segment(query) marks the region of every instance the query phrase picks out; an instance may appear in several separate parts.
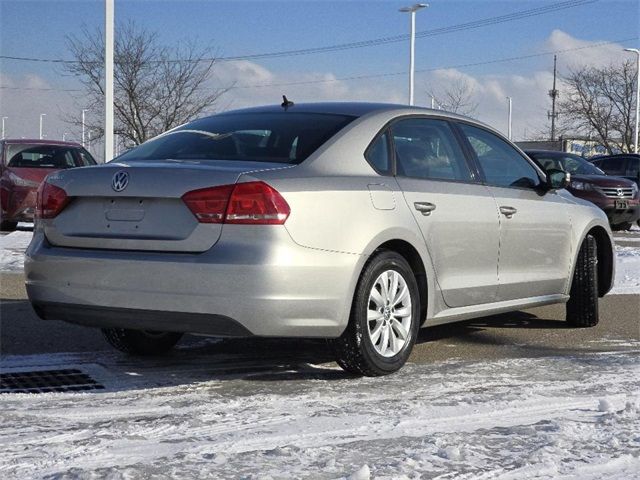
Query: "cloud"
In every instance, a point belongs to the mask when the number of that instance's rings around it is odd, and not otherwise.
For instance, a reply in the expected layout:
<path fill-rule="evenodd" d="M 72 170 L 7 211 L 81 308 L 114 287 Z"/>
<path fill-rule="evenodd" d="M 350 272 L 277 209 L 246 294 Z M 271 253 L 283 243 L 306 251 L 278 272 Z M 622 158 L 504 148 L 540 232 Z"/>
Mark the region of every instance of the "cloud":
<path fill-rule="evenodd" d="M 276 71 L 254 61 L 218 62 L 208 88 L 233 87 L 221 97 L 216 111 L 279 103 L 283 94 L 295 102 L 342 101 L 362 101 L 407 103 L 407 75 L 352 79 L 340 79 L 331 71 Z M 451 68 L 418 74 L 416 78 L 416 105 L 430 106 L 429 92 L 443 89 L 457 79 L 464 79 L 473 89 L 473 100 L 478 103 L 477 118 L 507 133 L 507 95 L 513 98 L 513 137 L 518 140 L 530 137 L 548 128 L 547 112 L 552 106 L 547 92 L 552 88 L 552 73 L 550 57 L 517 65 L 530 65 L 529 71 L 497 74 L 474 74 L 473 70 L 465 71 Z M 48 138 L 60 138 L 67 131 L 73 139 L 79 139 L 80 133 L 65 123 L 65 119 L 81 108 L 81 94 L 57 91 L 0 89 L 1 115 L 10 117 L 7 123 L 9 135 L 31 137 L 38 136 L 39 113 L 46 113 L 45 132 Z M 576 38 L 560 30 L 553 30 L 544 41 L 533 49 L 533 53 L 579 48 L 581 49 L 558 54 L 559 73 L 567 72 L 567 68 L 586 64 L 600 66 L 621 62 L 629 57 L 618 44 L 599 46 L 600 41 L 588 41 Z M 29 88 L 50 88 L 52 82 L 37 74 L 14 76 L 0 74 L 0 86 Z M 54 86 L 62 89 L 79 88 L 76 81 L 67 77 L 67 81 Z M 525 55 L 532 52 L 520 52 Z"/>

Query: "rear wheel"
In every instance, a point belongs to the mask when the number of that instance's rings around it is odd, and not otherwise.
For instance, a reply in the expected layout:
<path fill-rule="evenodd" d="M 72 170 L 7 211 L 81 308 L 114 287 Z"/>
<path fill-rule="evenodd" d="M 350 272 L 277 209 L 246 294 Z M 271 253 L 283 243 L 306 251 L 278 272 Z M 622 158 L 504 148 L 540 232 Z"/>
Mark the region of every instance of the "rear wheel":
<path fill-rule="evenodd" d="M 576 265 L 570 293 L 570 298 L 566 305 L 566 319 L 568 324 L 575 327 L 591 327 L 597 325 L 599 320 L 598 301 L 597 251 L 596 239 L 592 236 L 588 235 L 583 242 L 581 246 Z"/>
<path fill-rule="evenodd" d="M 351 373 L 368 376 L 377 376 L 389 374 L 398 370 L 404 365 L 410 354 L 417 337 L 420 321 L 420 303 L 416 279 L 407 261 L 395 252 L 383 251 L 371 258 L 363 271 L 358 284 L 353 302 L 349 323 L 343 335 L 333 341 L 337 362 L 345 370 Z"/>
<path fill-rule="evenodd" d="M 104 328 L 102 332 L 109 344 L 115 348 L 125 353 L 133 355 L 159 355 L 167 352 L 179 341 L 183 334 L 176 332 L 164 332 L 133 330 L 117 328 Z"/>
<path fill-rule="evenodd" d="M 0 221 L 0 231 L 15 231 L 17 227 L 17 222 L 6 221 L 2 221 L 1 223 Z"/>

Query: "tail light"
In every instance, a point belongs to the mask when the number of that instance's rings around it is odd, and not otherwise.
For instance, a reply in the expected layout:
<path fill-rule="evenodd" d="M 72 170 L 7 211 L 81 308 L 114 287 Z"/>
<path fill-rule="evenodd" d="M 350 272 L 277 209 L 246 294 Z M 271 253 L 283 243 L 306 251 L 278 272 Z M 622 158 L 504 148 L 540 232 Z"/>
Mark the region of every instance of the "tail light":
<path fill-rule="evenodd" d="M 69 202 L 70 199 L 65 190 L 45 181 L 43 181 L 38 189 L 36 207 L 36 218 L 49 219 L 56 217 L 66 206 Z"/>
<path fill-rule="evenodd" d="M 233 190 L 233 185 L 226 185 L 224 186 L 195 190 L 187 193 L 181 198 L 196 217 L 200 223 L 223 223 L 230 196 Z"/>
<path fill-rule="evenodd" d="M 225 223 L 229 224 L 278 225 L 284 224 L 290 213 L 290 207 L 277 190 L 265 183 L 258 181 L 195 190 L 185 194 L 182 198 L 187 206 L 201 223 Z"/>

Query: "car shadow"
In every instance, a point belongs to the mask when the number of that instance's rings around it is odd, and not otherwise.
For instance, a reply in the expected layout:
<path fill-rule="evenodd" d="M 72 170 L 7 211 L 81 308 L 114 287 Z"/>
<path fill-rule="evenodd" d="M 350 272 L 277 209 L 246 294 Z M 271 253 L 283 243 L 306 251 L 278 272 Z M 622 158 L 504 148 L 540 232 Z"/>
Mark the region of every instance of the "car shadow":
<path fill-rule="evenodd" d="M 102 337 L 99 330 L 56 321 L 43 321 L 37 318 L 27 300 L 1 299 L 0 304 L 0 347 L 0 365 L 8 359 L 12 365 L 18 365 L 22 358 L 40 366 L 75 365 L 89 370 L 97 365 L 97 371 L 107 372 L 106 390 L 113 391 L 184 385 L 202 382 L 239 380 L 251 382 L 326 380 L 341 380 L 354 377 L 339 368 L 334 362 L 334 355 L 329 341 L 322 339 L 218 338 L 185 335 L 176 348 L 167 355 L 155 357 L 131 357 L 113 350 Z M 518 345 L 512 338 L 505 337 L 505 332 L 526 329 L 537 329 L 543 331 L 560 331 L 568 329 L 563 320 L 543 319 L 529 312 L 518 311 L 451 324 L 424 328 L 419 333 L 417 349 L 440 352 L 433 360 L 446 360 L 451 342 L 463 348 L 476 346 L 487 347 L 494 352 Z M 543 344 L 525 345 L 521 356 L 562 355 L 586 352 L 577 346 L 561 348 Z M 466 356 L 452 355 L 459 360 L 465 360 Z M 499 354 L 490 358 L 504 358 Z M 427 363 L 432 360 L 427 354 Z"/>

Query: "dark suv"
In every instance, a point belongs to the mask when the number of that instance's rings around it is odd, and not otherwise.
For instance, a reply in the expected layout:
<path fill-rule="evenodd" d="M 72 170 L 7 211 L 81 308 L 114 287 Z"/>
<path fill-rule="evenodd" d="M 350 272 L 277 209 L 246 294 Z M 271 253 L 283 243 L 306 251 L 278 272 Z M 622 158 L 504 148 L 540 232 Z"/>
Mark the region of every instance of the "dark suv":
<path fill-rule="evenodd" d="M 45 140 L 7 139 L 0 141 L 0 230 L 10 231 L 15 229 L 19 221 L 33 221 L 36 200 L 37 190 L 41 183 L 47 175 L 58 170 L 93 165 L 97 164 L 94 159 L 81 145 L 76 143 Z"/>
<path fill-rule="evenodd" d="M 577 155 L 564 152 L 537 150 L 527 150 L 526 154 L 546 170 L 552 168 L 562 170 L 571 173 L 571 181 L 567 189 L 575 196 L 590 201 L 600 207 L 606 214 L 613 230 L 628 230 L 640 217 L 640 202 L 638 185 L 631 180 L 615 176 L 608 176 L 596 166 Z"/>
<path fill-rule="evenodd" d="M 609 175 L 613 175 L 626 178 L 635 182 L 640 186 L 640 154 L 629 154 L 621 154 L 606 156 L 600 156 L 589 159 L 592 163 Z"/>

